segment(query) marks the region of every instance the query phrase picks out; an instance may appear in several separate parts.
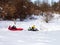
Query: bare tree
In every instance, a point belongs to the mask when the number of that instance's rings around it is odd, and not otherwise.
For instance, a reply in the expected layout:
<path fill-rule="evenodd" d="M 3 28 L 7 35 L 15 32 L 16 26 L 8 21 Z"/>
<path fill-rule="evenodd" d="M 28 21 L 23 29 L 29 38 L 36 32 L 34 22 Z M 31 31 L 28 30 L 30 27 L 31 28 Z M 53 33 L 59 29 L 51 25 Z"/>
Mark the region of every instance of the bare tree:
<path fill-rule="evenodd" d="M 45 13 L 44 17 L 46 18 L 44 19 L 47 24 L 53 17 L 52 13 L 51 12 L 47 12 L 48 13 Z"/>

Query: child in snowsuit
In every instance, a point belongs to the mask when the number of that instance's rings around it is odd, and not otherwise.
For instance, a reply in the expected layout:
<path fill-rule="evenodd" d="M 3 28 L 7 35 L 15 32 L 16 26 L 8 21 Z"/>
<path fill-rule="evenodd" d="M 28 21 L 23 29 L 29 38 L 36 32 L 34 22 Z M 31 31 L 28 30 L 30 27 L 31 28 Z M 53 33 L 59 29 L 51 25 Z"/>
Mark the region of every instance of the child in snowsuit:
<path fill-rule="evenodd" d="M 12 29 L 16 29 L 16 26 L 14 25 L 13 24 Z"/>
<path fill-rule="evenodd" d="M 34 24 L 31 28 L 30 26 L 28 30 L 31 31 L 38 31 L 35 26 Z"/>

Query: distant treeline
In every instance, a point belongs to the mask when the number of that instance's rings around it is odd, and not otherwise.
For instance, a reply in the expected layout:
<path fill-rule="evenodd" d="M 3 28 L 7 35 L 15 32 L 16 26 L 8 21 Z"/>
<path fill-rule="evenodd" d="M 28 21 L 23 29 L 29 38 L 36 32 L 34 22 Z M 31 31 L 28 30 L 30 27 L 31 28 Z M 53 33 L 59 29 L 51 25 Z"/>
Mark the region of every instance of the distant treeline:
<path fill-rule="evenodd" d="M 24 20 L 27 16 L 31 16 L 32 14 L 37 15 L 41 13 L 42 12 L 56 12 L 60 13 L 60 2 L 55 3 L 57 2 L 55 2 L 51 5 L 50 5 L 47 3 L 43 3 L 38 6 L 30 1 L 31 0 L 0 0 L 0 18 L 2 18 L 4 20 L 11 20 L 19 18 L 21 21 Z"/>

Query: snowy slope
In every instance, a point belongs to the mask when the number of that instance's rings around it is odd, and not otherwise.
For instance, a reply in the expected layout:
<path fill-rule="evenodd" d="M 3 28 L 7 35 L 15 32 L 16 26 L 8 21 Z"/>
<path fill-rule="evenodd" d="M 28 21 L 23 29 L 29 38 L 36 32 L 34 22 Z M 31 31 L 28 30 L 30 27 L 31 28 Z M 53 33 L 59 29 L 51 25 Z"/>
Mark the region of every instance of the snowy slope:
<path fill-rule="evenodd" d="M 30 20 L 26 21 L 26 20 L 22 22 L 21 21 L 17 21 L 16 24 L 17 27 L 21 27 L 25 29 L 22 31 L 11 31 L 7 29 L 9 25 L 14 25 L 14 22 L 12 21 L 0 21 L 0 45 L 60 45 L 60 34 L 59 36 L 60 32 L 60 21 L 59 14 L 54 14 L 54 18 L 52 19 L 53 20 L 48 23 L 45 23 L 42 16 L 34 16 L 38 18 L 35 20 Z M 40 30 L 36 32 L 29 31 L 26 29 L 29 29 L 27 28 L 33 25 L 37 25 L 35 26 Z M 56 17 L 56 15 L 57 15 L 57 16 Z"/>

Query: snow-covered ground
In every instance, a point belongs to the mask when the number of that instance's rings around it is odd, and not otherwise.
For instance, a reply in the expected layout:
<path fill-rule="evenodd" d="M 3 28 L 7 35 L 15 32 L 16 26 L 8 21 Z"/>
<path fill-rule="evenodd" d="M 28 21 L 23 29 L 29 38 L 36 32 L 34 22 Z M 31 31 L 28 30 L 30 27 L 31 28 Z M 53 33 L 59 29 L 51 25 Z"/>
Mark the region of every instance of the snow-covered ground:
<path fill-rule="evenodd" d="M 8 30 L 8 26 L 10 25 L 14 25 L 14 22 L 12 21 L 0 21 L 0 45 L 60 45 L 60 18 L 59 14 L 54 14 L 54 18 L 48 23 L 47 23 L 44 21 L 42 16 L 34 16 L 38 19 L 34 20 L 29 20 L 29 18 L 27 22 L 26 20 L 22 22 L 20 21 L 16 21 L 16 25 L 17 27 L 21 27 L 25 29 L 22 31 L 12 31 Z M 32 31 L 28 31 L 27 29 L 33 25 L 36 25 L 36 29 L 37 27 L 39 31 L 34 32 Z"/>

